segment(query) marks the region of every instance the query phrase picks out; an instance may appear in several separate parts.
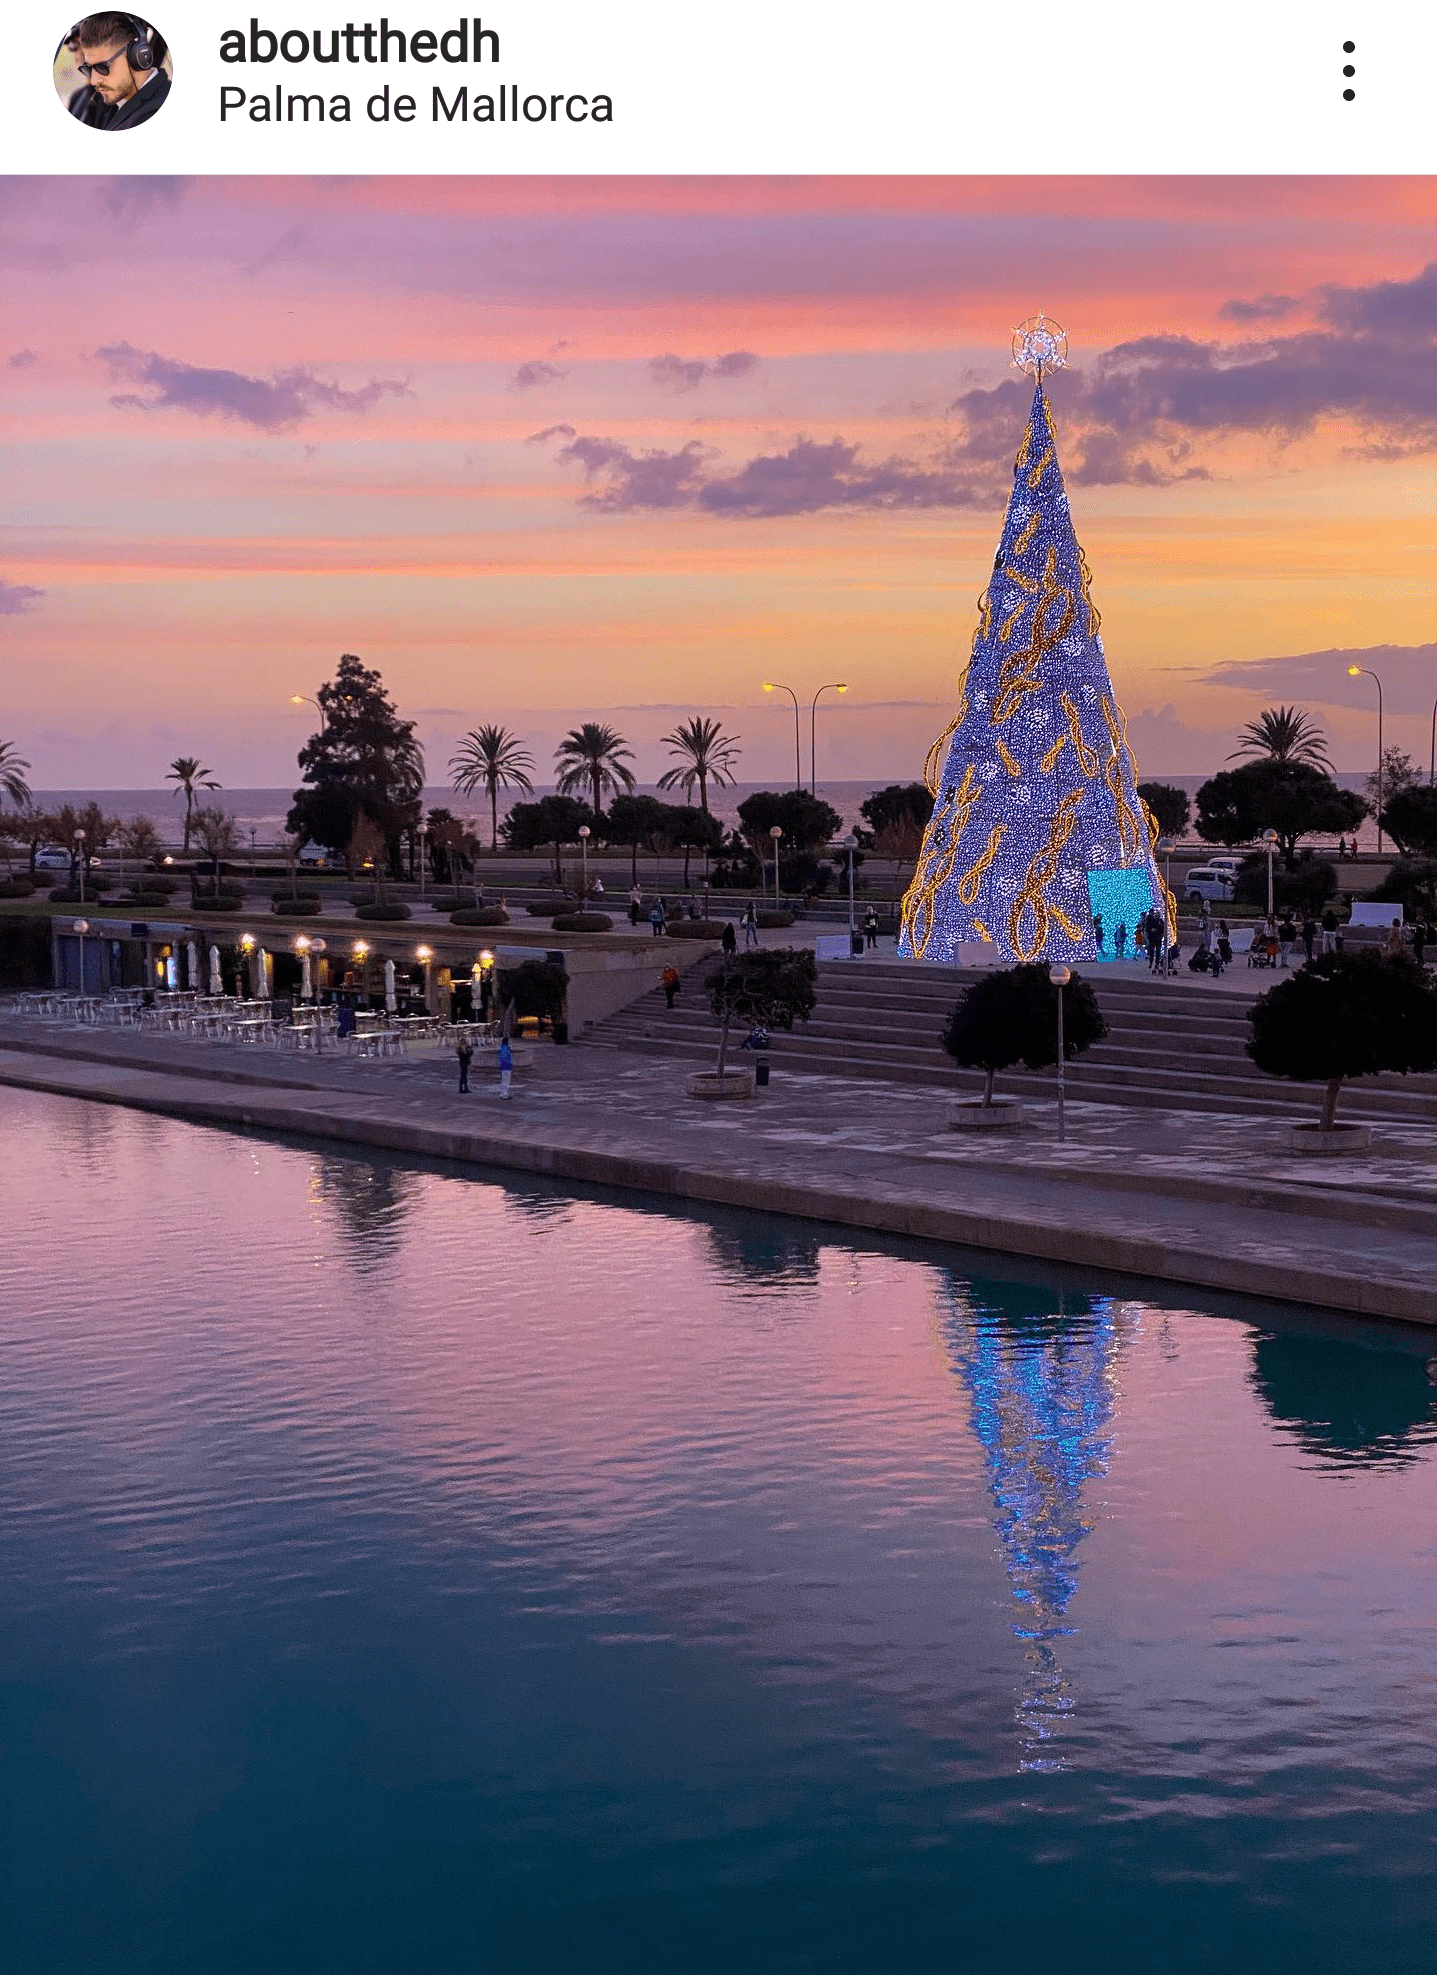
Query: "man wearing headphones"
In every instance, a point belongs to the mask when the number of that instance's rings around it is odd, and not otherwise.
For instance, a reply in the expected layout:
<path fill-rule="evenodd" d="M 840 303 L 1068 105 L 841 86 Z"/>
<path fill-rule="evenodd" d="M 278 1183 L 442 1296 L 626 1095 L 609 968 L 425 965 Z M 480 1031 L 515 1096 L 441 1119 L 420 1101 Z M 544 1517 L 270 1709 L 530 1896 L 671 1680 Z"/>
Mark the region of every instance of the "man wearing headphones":
<path fill-rule="evenodd" d="M 152 27 L 125 13 L 98 12 L 79 22 L 73 32 L 79 43 L 79 71 L 90 87 L 69 104 L 71 113 L 90 126 L 110 131 L 131 128 L 149 120 L 161 109 L 172 85 L 162 66 L 167 51 L 163 40 Z"/>

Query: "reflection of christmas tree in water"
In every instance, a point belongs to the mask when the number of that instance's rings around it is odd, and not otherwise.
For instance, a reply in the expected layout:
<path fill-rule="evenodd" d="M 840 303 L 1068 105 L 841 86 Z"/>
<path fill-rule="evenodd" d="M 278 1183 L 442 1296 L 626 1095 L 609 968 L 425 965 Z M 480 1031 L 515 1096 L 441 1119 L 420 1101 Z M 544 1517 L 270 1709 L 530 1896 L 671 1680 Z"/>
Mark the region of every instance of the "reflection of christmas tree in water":
<path fill-rule="evenodd" d="M 1016 458 L 1014 485 L 955 718 L 930 752 L 926 776 L 936 803 L 904 906 L 899 951 L 951 963 L 960 942 L 993 942 L 1007 957 L 1073 960 L 1097 957 L 1094 916 L 1102 919 L 1109 958 L 1118 923 L 1134 928 L 1139 916 L 1166 897 L 1152 854 L 1158 826 L 1136 793 L 1136 766 L 1108 674 L 1087 565 L 1074 533 L 1042 376 L 1066 361 L 1066 337 L 1040 316 L 1014 334 L 1014 362 L 1037 378 L 1029 422 Z"/>
<path fill-rule="evenodd" d="M 1066 1613 L 1078 1583 L 1076 1551 L 1094 1522 L 1082 1499 L 1084 1484 L 1106 1472 L 1117 1383 L 1117 1352 L 1137 1327 L 1132 1307 L 1104 1298 L 1078 1297 L 1076 1314 L 1063 1312 L 1062 1298 L 1016 1285 L 974 1280 L 964 1288 L 954 1284 L 948 1341 L 952 1362 L 971 1394 L 974 1426 L 986 1455 L 998 1536 L 1013 1595 L 1022 1609 L 1013 1634 L 1025 1642 L 1026 1671 L 1017 1713 L 1025 1769 L 1058 1769 L 1066 1766 L 1051 1744 L 1073 1706 L 1056 1643 L 1073 1632 Z"/>

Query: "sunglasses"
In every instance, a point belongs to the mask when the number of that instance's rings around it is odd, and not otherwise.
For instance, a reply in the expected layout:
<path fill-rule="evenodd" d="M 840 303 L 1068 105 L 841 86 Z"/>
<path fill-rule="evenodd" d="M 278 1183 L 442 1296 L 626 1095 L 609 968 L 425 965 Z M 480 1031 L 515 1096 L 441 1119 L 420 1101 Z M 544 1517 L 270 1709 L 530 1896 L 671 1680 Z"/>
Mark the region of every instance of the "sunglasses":
<path fill-rule="evenodd" d="M 105 60 L 89 63 L 82 61 L 78 64 L 79 73 L 88 79 L 92 74 L 108 78 L 113 64 L 123 58 L 121 52 L 117 52 L 115 55 Z"/>

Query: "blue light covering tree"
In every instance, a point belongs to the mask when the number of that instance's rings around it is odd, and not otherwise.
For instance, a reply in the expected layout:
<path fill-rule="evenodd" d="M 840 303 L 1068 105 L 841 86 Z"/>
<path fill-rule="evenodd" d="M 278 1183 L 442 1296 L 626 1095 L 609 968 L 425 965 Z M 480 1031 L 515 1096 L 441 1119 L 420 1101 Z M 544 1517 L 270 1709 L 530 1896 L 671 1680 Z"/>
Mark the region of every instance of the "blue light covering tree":
<path fill-rule="evenodd" d="M 1176 913 L 1154 861 L 1158 825 L 1136 790 L 1137 770 L 1109 677 L 1087 563 L 1074 533 L 1042 374 L 1065 361 L 1066 337 L 1040 316 L 1014 333 L 1014 362 L 1037 377 L 1031 413 L 1015 462 L 1014 483 L 991 581 L 979 604 L 979 622 L 956 716 L 930 751 L 925 776 L 936 803 L 902 913 L 899 953 L 952 963 L 960 943 L 991 941 L 1007 959 L 1080 961 L 1113 955 L 1113 934 L 1158 903 L 1174 929 Z M 1101 951 L 1094 913 L 1104 922 Z"/>

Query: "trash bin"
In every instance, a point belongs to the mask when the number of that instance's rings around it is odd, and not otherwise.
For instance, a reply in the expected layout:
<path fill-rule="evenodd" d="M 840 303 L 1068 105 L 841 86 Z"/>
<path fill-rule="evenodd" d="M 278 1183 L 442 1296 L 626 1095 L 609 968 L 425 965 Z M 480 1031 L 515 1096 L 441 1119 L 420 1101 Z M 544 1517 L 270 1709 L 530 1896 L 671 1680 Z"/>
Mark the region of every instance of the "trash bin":
<path fill-rule="evenodd" d="M 768 1087 L 770 1080 L 770 1066 L 768 1060 L 759 1058 L 755 1066 L 755 1081 L 756 1087 L 761 1088 Z"/>
<path fill-rule="evenodd" d="M 851 933 L 851 952 L 853 957 L 861 957 L 865 950 L 864 934 L 856 930 Z"/>

